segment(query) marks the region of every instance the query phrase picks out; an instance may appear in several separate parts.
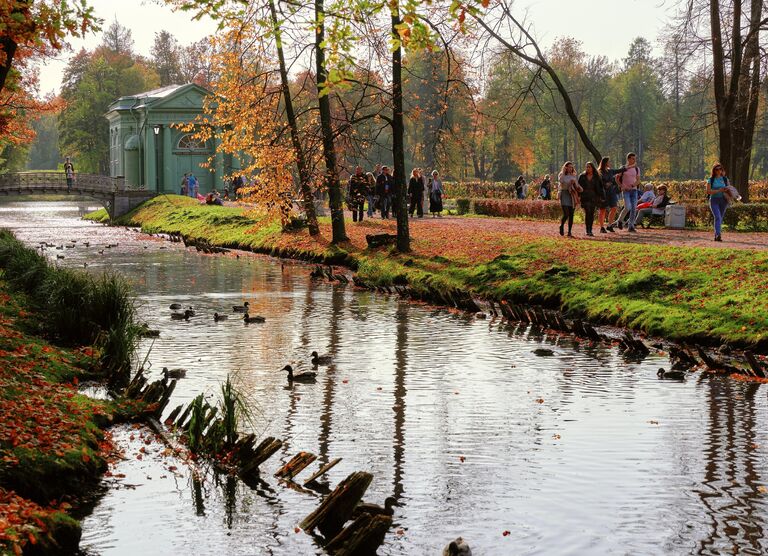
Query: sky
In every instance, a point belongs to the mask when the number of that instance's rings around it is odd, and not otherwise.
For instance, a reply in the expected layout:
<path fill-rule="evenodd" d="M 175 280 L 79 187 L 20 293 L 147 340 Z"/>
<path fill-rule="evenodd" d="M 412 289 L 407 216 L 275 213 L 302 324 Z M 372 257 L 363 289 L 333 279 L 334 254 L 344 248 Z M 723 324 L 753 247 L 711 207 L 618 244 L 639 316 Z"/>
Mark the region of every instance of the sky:
<path fill-rule="evenodd" d="M 654 44 L 669 17 L 670 11 L 680 1 L 670 0 L 516 0 L 517 14 L 527 10 L 528 18 L 535 26 L 535 34 L 543 46 L 550 46 L 557 36 L 570 35 L 581 41 L 586 53 L 604 55 L 615 61 L 625 57 L 631 42 L 637 36 L 645 36 Z M 156 33 L 167 29 L 183 44 L 189 44 L 215 32 L 217 26 L 210 20 L 192 21 L 188 13 L 174 11 L 159 2 L 148 0 L 88 0 L 94 9 L 96 16 L 104 20 L 104 28 L 116 19 L 124 26 L 131 30 L 137 52 L 148 57 Z M 82 47 L 92 49 L 100 43 L 100 35 L 90 34 L 84 40 L 71 40 L 72 50 L 46 62 L 40 69 L 40 90 L 42 94 L 59 91 L 62 74 L 70 57 Z"/>

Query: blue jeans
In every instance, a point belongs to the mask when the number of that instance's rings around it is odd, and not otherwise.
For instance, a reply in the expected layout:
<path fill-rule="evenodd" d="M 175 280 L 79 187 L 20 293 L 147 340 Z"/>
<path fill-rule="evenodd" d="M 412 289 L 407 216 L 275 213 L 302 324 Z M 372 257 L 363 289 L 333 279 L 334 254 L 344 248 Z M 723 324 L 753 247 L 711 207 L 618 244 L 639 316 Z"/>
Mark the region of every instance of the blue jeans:
<path fill-rule="evenodd" d="M 725 197 L 717 198 L 719 197 L 711 197 L 709 203 L 714 219 L 715 236 L 721 236 L 721 231 L 722 221 L 728 205 L 728 203 Z"/>
<path fill-rule="evenodd" d="M 633 189 L 629 191 L 623 191 L 623 197 L 625 205 L 625 210 L 629 213 L 629 217 L 628 224 L 629 229 L 635 229 L 635 222 L 637 214 L 637 208 L 638 193 L 637 189 Z"/>
<path fill-rule="evenodd" d="M 391 206 L 391 196 L 387 194 L 380 196 L 379 202 L 382 218 L 388 218 Z"/>
<path fill-rule="evenodd" d="M 374 210 L 375 201 L 374 200 L 374 195 L 367 195 L 368 208 L 367 213 L 369 218 L 372 217 Z"/>

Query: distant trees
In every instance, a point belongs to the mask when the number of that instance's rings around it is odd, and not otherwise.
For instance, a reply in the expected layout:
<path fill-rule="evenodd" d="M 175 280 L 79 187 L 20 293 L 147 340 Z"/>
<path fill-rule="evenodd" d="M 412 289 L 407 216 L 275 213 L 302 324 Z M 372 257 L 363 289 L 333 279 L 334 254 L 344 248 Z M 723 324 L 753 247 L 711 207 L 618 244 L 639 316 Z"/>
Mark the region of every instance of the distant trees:
<path fill-rule="evenodd" d="M 148 61 L 133 52 L 133 42 L 130 31 L 114 21 L 104 33 L 101 45 L 91 52 L 81 50 L 70 62 L 65 70 L 61 95 L 66 104 L 59 117 L 60 148 L 64 155 L 76 157 L 79 172 L 109 173 L 109 137 L 104 115 L 109 105 L 119 97 L 155 88 L 159 85 L 159 77 Z"/>

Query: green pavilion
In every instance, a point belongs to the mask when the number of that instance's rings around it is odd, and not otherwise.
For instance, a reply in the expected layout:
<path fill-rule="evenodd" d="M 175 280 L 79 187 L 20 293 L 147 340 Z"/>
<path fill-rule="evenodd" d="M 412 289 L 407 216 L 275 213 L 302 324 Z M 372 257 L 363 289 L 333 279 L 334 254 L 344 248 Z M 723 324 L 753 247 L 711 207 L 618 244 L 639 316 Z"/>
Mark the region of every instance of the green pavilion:
<path fill-rule="evenodd" d="M 202 195 L 214 189 L 222 190 L 224 185 L 221 177 L 233 172 L 233 156 L 218 152 L 213 141 L 202 143 L 189 134 L 177 129 L 176 125 L 188 123 L 202 113 L 203 99 L 212 92 L 195 84 L 175 85 L 120 98 L 111 104 L 105 116 L 109 122 L 110 138 L 110 176 L 124 176 L 127 185 L 143 187 L 148 190 L 169 193 L 179 193 L 181 181 L 185 173 L 193 173 L 199 181 L 199 191 Z M 201 167 L 213 156 L 213 165 L 211 170 Z"/>

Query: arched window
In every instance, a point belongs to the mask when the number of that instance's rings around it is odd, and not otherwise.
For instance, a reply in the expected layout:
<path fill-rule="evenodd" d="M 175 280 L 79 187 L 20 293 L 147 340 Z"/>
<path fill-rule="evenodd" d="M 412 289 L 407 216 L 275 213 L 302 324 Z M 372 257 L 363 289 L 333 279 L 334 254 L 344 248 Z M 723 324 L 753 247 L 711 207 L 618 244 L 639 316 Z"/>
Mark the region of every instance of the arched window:
<path fill-rule="evenodd" d="M 177 149 L 181 150 L 192 151 L 207 151 L 207 148 L 206 144 L 195 137 L 191 134 L 186 134 L 181 136 L 179 140 L 177 145 Z"/>

